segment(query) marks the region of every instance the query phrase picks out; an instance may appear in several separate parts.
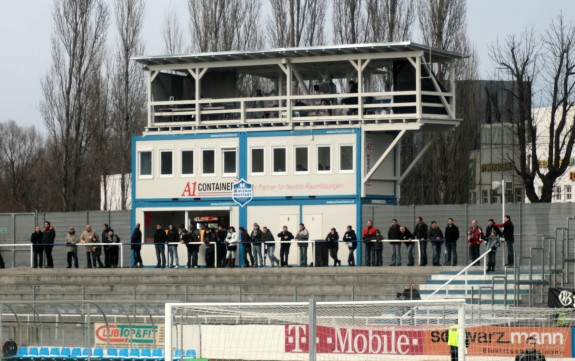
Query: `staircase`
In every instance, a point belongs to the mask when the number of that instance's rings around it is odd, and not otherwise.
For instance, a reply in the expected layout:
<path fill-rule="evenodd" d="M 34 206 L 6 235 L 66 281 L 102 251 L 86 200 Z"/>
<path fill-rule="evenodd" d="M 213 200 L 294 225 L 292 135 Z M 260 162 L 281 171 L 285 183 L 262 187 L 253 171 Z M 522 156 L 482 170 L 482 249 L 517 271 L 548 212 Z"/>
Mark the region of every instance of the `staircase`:
<path fill-rule="evenodd" d="M 530 281 L 529 270 L 516 270 L 512 268 L 490 272 L 484 275 L 483 269 L 477 267 L 469 270 L 466 275 L 462 274 L 436 294 L 432 295 L 429 299 L 456 298 L 464 298 L 468 304 L 495 305 L 502 305 L 511 306 L 515 305 L 515 292 L 518 296 L 518 305 L 528 306 L 529 302 L 529 296 L 531 292 L 534 297 L 534 304 L 540 305 L 546 302 L 546 287 L 535 287 L 538 285 L 543 286 L 548 285 L 548 276 L 543 277 L 540 270 L 534 270 Z M 423 300 L 455 276 L 462 269 L 450 269 L 431 276 L 432 277 L 420 286 L 420 293 Z"/>

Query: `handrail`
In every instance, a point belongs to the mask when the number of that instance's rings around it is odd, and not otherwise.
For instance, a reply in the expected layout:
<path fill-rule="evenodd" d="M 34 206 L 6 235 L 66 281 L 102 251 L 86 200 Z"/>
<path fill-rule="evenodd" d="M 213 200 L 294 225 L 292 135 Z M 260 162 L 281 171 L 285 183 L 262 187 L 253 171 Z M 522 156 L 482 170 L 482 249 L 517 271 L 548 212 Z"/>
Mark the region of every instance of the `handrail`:
<path fill-rule="evenodd" d="M 458 277 L 463 273 L 467 274 L 468 269 L 485 257 L 491 252 L 491 248 L 490 248 L 474 261 L 464 268 L 459 272 L 447 281 L 437 289 L 433 292 L 425 297 L 424 300 L 426 300 L 436 294 L 442 289 L 447 286 Z M 484 274 L 486 274 L 486 270 L 484 266 Z M 467 288 L 466 291 L 467 293 Z"/>

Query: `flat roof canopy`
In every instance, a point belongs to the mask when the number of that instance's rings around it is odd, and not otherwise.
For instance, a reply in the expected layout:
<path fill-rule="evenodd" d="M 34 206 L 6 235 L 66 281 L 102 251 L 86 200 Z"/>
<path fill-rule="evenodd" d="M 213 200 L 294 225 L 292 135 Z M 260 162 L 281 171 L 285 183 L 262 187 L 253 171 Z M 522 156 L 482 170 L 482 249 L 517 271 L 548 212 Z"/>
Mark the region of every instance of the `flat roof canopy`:
<path fill-rule="evenodd" d="M 371 60 L 365 70 L 368 74 L 382 72 L 381 68 L 390 66 L 394 60 L 410 57 L 409 53 L 422 52 L 427 62 L 442 63 L 467 57 L 467 55 L 435 48 L 420 44 L 409 42 L 391 43 L 358 44 L 291 48 L 284 48 L 268 50 L 246 51 L 232 51 L 192 54 L 172 55 L 142 56 L 133 58 L 133 60 L 147 67 L 152 67 L 157 70 L 166 69 L 184 69 L 198 67 L 237 69 L 242 73 L 272 78 L 277 76 L 277 67 L 268 67 L 264 65 L 281 64 L 286 62 L 297 63 L 298 70 L 304 79 L 316 79 L 320 69 L 334 77 L 346 77 L 350 71 L 350 64 L 345 62 L 346 59 L 352 60 L 356 59 L 367 58 Z"/>

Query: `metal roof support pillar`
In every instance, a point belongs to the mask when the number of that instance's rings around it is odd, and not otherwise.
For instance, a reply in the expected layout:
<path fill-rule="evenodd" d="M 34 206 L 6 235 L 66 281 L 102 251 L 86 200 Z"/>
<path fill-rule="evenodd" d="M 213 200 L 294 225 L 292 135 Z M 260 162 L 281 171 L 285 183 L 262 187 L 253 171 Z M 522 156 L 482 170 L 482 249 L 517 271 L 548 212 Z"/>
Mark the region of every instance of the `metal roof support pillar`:
<path fill-rule="evenodd" d="M 399 133 L 390 144 L 377 161 L 367 174 L 363 177 L 362 183 L 365 184 L 373 175 L 377 170 L 381 164 L 389 154 L 395 147 L 407 131 L 408 130 L 404 129 L 399 132 Z"/>
<path fill-rule="evenodd" d="M 416 81 L 415 87 L 416 95 L 416 118 L 420 121 L 422 117 L 421 88 L 421 56 L 423 55 L 420 55 L 416 57 L 415 67 Z"/>
<path fill-rule="evenodd" d="M 199 102 L 201 99 L 201 79 L 207 70 L 207 68 L 189 68 L 188 71 L 192 76 L 195 80 L 195 97 L 196 103 L 195 101 L 196 122 L 196 126 L 199 126 L 201 121 L 201 105 Z"/>
<path fill-rule="evenodd" d="M 160 72 L 151 70 L 147 73 L 148 82 L 147 80 L 147 84 L 148 90 L 147 88 L 148 104 L 148 127 L 152 127 L 152 125 L 154 122 L 154 109 L 152 103 L 153 99 L 152 94 L 152 83 L 157 76 Z"/>

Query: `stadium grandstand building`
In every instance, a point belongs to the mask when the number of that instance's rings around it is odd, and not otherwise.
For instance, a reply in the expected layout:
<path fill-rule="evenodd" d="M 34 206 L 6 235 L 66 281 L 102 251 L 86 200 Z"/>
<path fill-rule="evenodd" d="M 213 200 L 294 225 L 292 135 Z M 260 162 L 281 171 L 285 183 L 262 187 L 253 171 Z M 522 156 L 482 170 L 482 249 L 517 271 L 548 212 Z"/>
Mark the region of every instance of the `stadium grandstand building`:
<path fill-rule="evenodd" d="M 146 70 L 148 91 L 148 122 L 143 135 L 133 138 L 132 223 L 141 223 L 146 242 L 151 242 L 157 223 L 198 227 L 204 224 L 243 226 L 249 231 L 254 222 L 267 227 L 276 235 L 284 224 L 295 234 L 299 223 L 305 223 L 312 239 L 323 239 L 333 226 L 343 234 L 347 225 L 361 230 L 364 205 L 374 203 L 396 204 L 400 196 L 399 185 L 430 145 L 425 146 L 413 163 L 400 172 L 400 140 L 412 131 L 432 132 L 457 126 L 461 120 L 455 115 L 455 65 L 464 55 L 409 42 L 394 43 L 295 48 L 260 51 L 239 51 L 163 56 L 144 56 L 133 59 Z M 432 75 L 437 67 L 448 69 L 449 81 L 441 83 Z"/>

